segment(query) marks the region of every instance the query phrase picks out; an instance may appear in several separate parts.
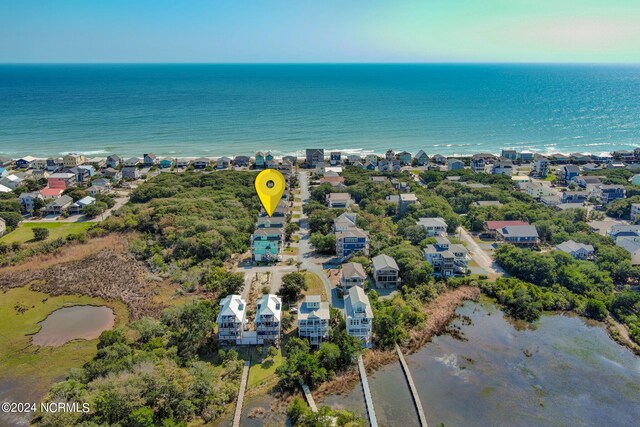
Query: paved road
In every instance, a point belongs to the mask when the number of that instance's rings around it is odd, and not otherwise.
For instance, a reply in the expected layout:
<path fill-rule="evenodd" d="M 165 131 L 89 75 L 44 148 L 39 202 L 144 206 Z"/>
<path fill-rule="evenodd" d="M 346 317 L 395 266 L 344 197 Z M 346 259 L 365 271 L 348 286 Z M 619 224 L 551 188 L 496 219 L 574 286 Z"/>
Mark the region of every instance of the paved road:
<path fill-rule="evenodd" d="M 330 296 L 330 301 L 333 306 L 339 308 L 343 307 L 343 299 L 338 297 L 333 285 L 326 275 L 326 273 L 321 264 L 329 258 L 316 255 L 310 243 L 310 232 L 307 217 L 302 210 L 302 205 L 300 208 L 300 233 L 298 259 L 302 264 L 301 268 L 305 269 L 318 275 L 323 282 L 327 295 Z M 310 197 L 308 174 L 304 171 L 298 172 L 300 191 L 300 196 L 303 204 L 309 201 Z"/>
<path fill-rule="evenodd" d="M 504 270 L 478 245 L 468 231 L 466 231 L 463 227 L 459 227 L 457 230 L 461 238 L 467 245 L 467 247 L 473 259 L 477 262 L 480 267 L 486 271 L 488 276 L 492 278 L 500 277 L 505 274 Z"/>

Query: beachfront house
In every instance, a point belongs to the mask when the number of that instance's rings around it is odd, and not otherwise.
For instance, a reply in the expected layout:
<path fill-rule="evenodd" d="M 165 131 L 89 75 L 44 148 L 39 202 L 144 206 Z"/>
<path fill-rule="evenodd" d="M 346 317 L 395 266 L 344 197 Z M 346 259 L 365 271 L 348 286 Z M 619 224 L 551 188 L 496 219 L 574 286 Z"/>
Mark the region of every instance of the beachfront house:
<path fill-rule="evenodd" d="M 337 257 L 343 260 L 347 259 L 355 253 L 361 251 L 366 255 L 368 252 L 368 246 L 369 242 L 368 233 L 360 228 L 354 227 L 341 232 L 336 232 L 336 253 Z"/>
<path fill-rule="evenodd" d="M 84 208 L 87 206 L 95 204 L 96 200 L 94 197 L 90 196 L 86 196 L 72 204 L 69 208 L 69 213 L 72 214 L 81 214 Z"/>
<path fill-rule="evenodd" d="M 32 167 L 32 163 L 36 161 L 36 158 L 32 156 L 26 156 L 21 158 L 20 158 L 15 161 L 15 165 L 17 169 L 29 169 Z"/>
<path fill-rule="evenodd" d="M 501 151 L 501 157 L 512 161 L 516 161 L 518 157 L 518 154 L 516 150 L 512 149 L 504 149 L 504 147 Z"/>
<path fill-rule="evenodd" d="M 346 322 L 346 327 L 348 335 L 358 338 L 361 342 L 364 348 L 368 348 L 372 346 L 372 339 L 373 321 L 374 317 L 372 308 L 368 297 L 363 288 L 356 286 L 349 289 L 344 298 L 344 303 Z"/>
<path fill-rule="evenodd" d="M 364 283 L 367 277 L 367 273 L 365 271 L 363 266 L 359 263 L 350 262 L 342 265 L 340 278 L 339 283 L 340 290 L 344 292 L 354 286 L 364 287 Z"/>
<path fill-rule="evenodd" d="M 326 195 L 326 203 L 329 208 L 347 208 L 354 203 L 349 193 L 330 193 Z"/>
<path fill-rule="evenodd" d="M 331 166 L 335 166 L 340 164 L 342 163 L 341 152 L 337 151 L 332 151 L 334 152 L 330 152 L 330 154 L 329 161 Z"/>
<path fill-rule="evenodd" d="M 281 334 L 282 302 L 279 296 L 272 294 L 265 294 L 258 298 L 255 321 L 255 326 L 258 346 L 267 343 L 275 343 L 279 342 Z"/>
<path fill-rule="evenodd" d="M 59 215 L 66 211 L 73 203 L 73 199 L 67 195 L 63 195 L 55 199 L 45 206 L 44 210 L 45 214 L 50 215 Z"/>
<path fill-rule="evenodd" d="M 426 231 L 428 237 L 441 236 L 447 236 L 447 225 L 444 219 L 439 217 L 433 217 L 431 218 L 419 218 L 416 224 L 422 226 Z"/>
<path fill-rule="evenodd" d="M 356 214 L 351 212 L 344 212 L 339 216 L 334 219 L 333 224 L 333 232 L 341 232 L 351 228 L 356 227 Z"/>
<path fill-rule="evenodd" d="M 385 160 L 390 161 L 394 159 L 395 157 L 395 153 L 392 149 L 388 149 L 385 153 Z"/>
<path fill-rule="evenodd" d="M 107 157 L 106 162 L 106 167 L 115 169 L 116 168 L 121 165 L 122 161 L 122 160 L 118 155 L 112 154 Z"/>
<path fill-rule="evenodd" d="M 513 162 L 510 158 L 505 158 L 503 157 L 493 163 L 491 171 L 493 175 L 509 175 L 509 176 L 513 174 L 514 167 Z"/>
<path fill-rule="evenodd" d="M 328 338 L 330 327 L 330 314 L 329 303 L 321 301 L 321 295 L 308 295 L 298 308 L 298 316 L 297 320 L 298 330 L 298 336 L 301 338 L 307 338 L 312 345 L 318 346 Z"/>
<path fill-rule="evenodd" d="M 449 277 L 458 274 L 466 274 L 468 263 L 468 251 L 463 245 L 451 243 L 448 238 L 439 236 L 435 238 L 437 243 L 426 245 L 423 251 L 425 261 L 429 262 L 432 266 L 434 270 L 434 274 L 444 277 Z"/>
<path fill-rule="evenodd" d="M 280 257 L 281 242 L 283 241 L 284 233 L 282 228 L 261 228 L 254 231 L 251 240 L 251 251 L 253 260 L 257 262 L 271 262 L 278 261 Z"/>
<path fill-rule="evenodd" d="M 525 163 L 529 163 L 533 160 L 534 156 L 533 152 L 526 150 L 522 150 L 524 151 L 519 152 L 517 157 L 519 161 Z"/>
<path fill-rule="evenodd" d="M 216 169 L 220 170 L 224 170 L 228 169 L 231 165 L 231 160 L 229 157 L 223 156 L 217 159 L 216 160 Z"/>
<path fill-rule="evenodd" d="M 306 149 L 305 156 L 305 160 L 308 165 L 308 166 L 315 167 L 318 163 L 323 162 L 324 162 L 324 149 Z"/>
<path fill-rule="evenodd" d="M 377 287 L 382 288 L 390 288 L 397 287 L 401 282 L 399 275 L 399 268 L 394 258 L 384 254 L 380 254 L 372 259 L 372 271 L 374 280 Z"/>
<path fill-rule="evenodd" d="M 556 246 L 556 250 L 564 252 L 572 256 L 573 258 L 582 260 L 587 259 L 592 259 L 595 254 L 595 250 L 592 245 L 575 242 L 574 240 L 568 240 Z"/>
<path fill-rule="evenodd" d="M 240 295 L 229 295 L 220 301 L 220 311 L 217 318 L 218 334 L 219 343 L 233 345 L 242 343 L 242 338 L 246 322 L 246 302 L 242 299 Z"/>
<path fill-rule="evenodd" d="M 423 150 L 419 150 L 415 157 L 416 164 L 420 166 L 426 165 L 429 161 L 429 156 Z"/>
<path fill-rule="evenodd" d="M 464 162 L 458 159 L 452 158 L 451 158 L 447 160 L 447 169 L 450 171 L 455 170 L 459 170 L 464 169 Z"/>
<path fill-rule="evenodd" d="M 162 158 L 158 163 L 158 167 L 161 169 L 170 169 L 172 166 L 173 168 L 174 163 L 173 159 L 167 158 Z"/>
<path fill-rule="evenodd" d="M 412 154 L 406 151 L 403 151 L 397 154 L 398 159 L 402 165 L 410 165 L 412 160 Z"/>
<path fill-rule="evenodd" d="M 152 167 L 156 165 L 158 161 L 158 160 L 157 156 L 153 153 L 147 153 L 143 154 L 143 163 L 145 167 Z"/>
<path fill-rule="evenodd" d="M 296 165 L 298 160 L 296 156 L 288 155 L 289 156 L 285 156 L 282 158 L 283 162 L 287 162 L 291 164 L 292 165 Z"/>
<path fill-rule="evenodd" d="M 63 156 L 63 163 L 65 168 L 71 168 L 76 167 L 85 163 L 85 158 L 82 154 L 74 153 L 68 153 L 67 155 Z"/>
<path fill-rule="evenodd" d="M 589 162 L 593 159 L 592 158 L 590 154 L 576 153 L 572 153 L 571 152 L 570 157 L 571 162 L 578 164 L 584 164 Z"/>
<path fill-rule="evenodd" d="M 512 225 L 503 227 L 497 230 L 497 236 L 499 241 L 512 244 L 518 246 L 535 246 L 540 243 L 539 236 L 536 227 L 532 225 Z"/>
<path fill-rule="evenodd" d="M 624 186 L 618 185 L 601 185 L 597 187 L 597 198 L 599 199 L 600 203 L 605 205 L 619 199 L 625 199 L 625 190 Z"/>
<path fill-rule="evenodd" d="M 266 167 L 266 163 L 265 156 L 263 152 L 257 152 L 255 155 L 255 167 L 258 168 L 264 168 Z"/>
<path fill-rule="evenodd" d="M 234 166 L 239 167 L 246 167 L 250 166 L 250 156 L 239 155 L 234 157 L 233 162 Z"/>
<path fill-rule="evenodd" d="M 206 169 L 209 165 L 210 167 L 210 159 L 202 157 L 195 159 L 192 163 L 194 169 L 201 170 Z"/>

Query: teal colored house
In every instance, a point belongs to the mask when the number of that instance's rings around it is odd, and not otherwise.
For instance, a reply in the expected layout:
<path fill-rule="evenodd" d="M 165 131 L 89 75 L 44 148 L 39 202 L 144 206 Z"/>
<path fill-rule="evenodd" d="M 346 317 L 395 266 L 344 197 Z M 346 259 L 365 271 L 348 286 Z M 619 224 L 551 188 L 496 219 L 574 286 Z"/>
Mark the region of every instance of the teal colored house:
<path fill-rule="evenodd" d="M 251 247 L 252 257 L 254 261 L 263 262 L 275 261 L 279 260 L 281 243 L 283 239 L 283 230 L 279 228 L 262 228 L 255 231 L 252 237 Z"/>
<path fill-rule="evenodd" d="M 260 152 L 257 152 L 255 155 L 255 164 L 256 168 L 264 168 L 266 164 L 265 157 L 264 153 Z"/>
<path fill-rule="evenodd" d="M 163 169 L 167 168 L 171 168 L 173 165 L 173 161 L 170 159 L 162 159 L 161 161 L 160 159 L 159 165 L 158 163 L 159 168 L 163 168 Z"/>
<path fill-rule="evenodd" d="M 407 165 L 411 164 L 412 160 L 412 154 L 406 151 L 403 151 L 398 154 L 398 159 L 403 165 Z"/>
<path fill-rule="evenodd" d="M 274 157 L 272 153 L 271 152 L 267 152 L 265 155 L 265 163 L 267 163 L 274 160 Z"/>

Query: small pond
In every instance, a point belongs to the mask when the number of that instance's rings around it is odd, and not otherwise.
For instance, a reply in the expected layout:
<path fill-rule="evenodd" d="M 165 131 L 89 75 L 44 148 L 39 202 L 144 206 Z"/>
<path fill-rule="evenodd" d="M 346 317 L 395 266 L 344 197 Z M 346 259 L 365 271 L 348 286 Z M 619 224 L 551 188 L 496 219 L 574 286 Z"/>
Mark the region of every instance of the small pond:
<path fill-rule="evenodd" d="M 109 307 L 101 306 L 78 305 L 59 309 L 50 314 L 45 320 L 41 322 L 41 328 L 33 337 L 33 343 L 39 346 L 50 346 L 57 347 L 76 339 L 81 339 L 90 340 L 98 338 L 103 331 L 113 328 L 115 321 L 115 316 L 113 312 Z"/>

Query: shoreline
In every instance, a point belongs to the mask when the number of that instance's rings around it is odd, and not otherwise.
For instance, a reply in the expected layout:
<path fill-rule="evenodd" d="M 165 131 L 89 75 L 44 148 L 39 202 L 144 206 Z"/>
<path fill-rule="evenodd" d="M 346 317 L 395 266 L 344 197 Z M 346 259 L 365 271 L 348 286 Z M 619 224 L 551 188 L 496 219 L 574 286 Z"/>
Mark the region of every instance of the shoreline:
<path fill-rule="evenodd" d="M 428 303 L 423 306 L 427 319 L 425 325 L 419 329 L 412 330 L 407 342 L 400 346 L 405 354 L 412 354 L 418 351 L 431 341 L 433 337 L 444 332 L 451 321 L 455 318 L 457 309 L 470 300 L 477 300 L 481 293 L 479 288 L 472 286 L 462 286 L 455 289 L 449 289 Z M 329 381 L 322 384 L 311 392 L 318 402 L 322 403 L 329 394 L 343 395 L 349 393 L 360 380 L 357 367 L 352 367 L 347 371 L 339 374 Z M 389 350 L 373 350 L 367 351 L 362 355 L 368 376 L 389 364 L 400 361 L 394 348 Z"/>

